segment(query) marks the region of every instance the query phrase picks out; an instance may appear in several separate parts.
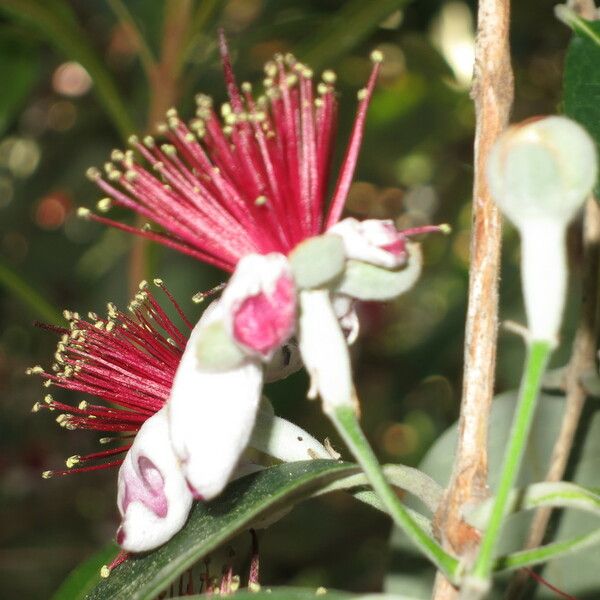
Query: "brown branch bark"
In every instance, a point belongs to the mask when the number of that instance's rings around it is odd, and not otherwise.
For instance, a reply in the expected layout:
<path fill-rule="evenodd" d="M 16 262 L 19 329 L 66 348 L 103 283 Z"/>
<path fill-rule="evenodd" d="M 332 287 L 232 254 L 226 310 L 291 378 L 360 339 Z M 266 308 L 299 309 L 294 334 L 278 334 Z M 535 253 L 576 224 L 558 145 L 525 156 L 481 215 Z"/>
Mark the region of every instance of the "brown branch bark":
<path fill-rule="evenodd" d="M 182 47 L 188 39 L 188 28 L 191 21 L 192 4 L 191 0 L 166 0 L 160 57 L 153 67 L 149 74 L 150 102 L 147 119 L 146 131 L 154 132 L 156 125 L 164 118 L 165 112 L 177 102 L 180 86 Z M 148 241 L 142 238 L 135 238 L 130 256 L 129 269 L 129 287 L 131 296 L 137 292 L 139 282 L 150 275 L 146 271 L 146 262 Z M 144 220 L 136 217 L 136 226 L 144 225 Z"/>
<path fill-rule="evenodd" d="M 466 330 L 463 385 L 457 453 L 449 486 L 435 521 L 436 529 L 445 547 L 468 562 L 473 557 L 479 541 L 478 532 L 462 520 L 461 510 L 464 505 L 479 502 L 488 495 L 487 481 L 488 463 L 487 459 L 488 423 L 494 386 L 498 316 L 498 284 L 500 260 L 501 230 L 500 215 L 490 196 L 485 177 L 485 167 L 491 146 L 507 125 L 513 98 L 513 81 L 509 46 L 510 0 L 480 0 L 478 8 L 478 25 L 472 97 L 475 103 L 476 123 L 474 150 L 474 178 L 470 276 Z M 456 597 L 457 592 L 445 578 L 438 574 L 433 594 L 434 600 L 448 600 Z"/>
<path fill-rule="evenodd" d="M 555 443 L 545 481 L 556 482 L 563 478 L 586 399 L 586 393 L 581 384 L 582 376 L 596 369 L 596 355 L 598 332 L 600 303 L 598 297 L 600 258 L 600 207 L 593 197 L 586 202 L 583 230 L 583 253 L 582 304 L 580 320 L 574 339 L 572 352 L 565 376 L 565 386 L 566 396 L 565 411 L 558 436 Z M 536 512 L 529 530 L 525 548 L 535 548 L 542 543 L 552 512 L 551 508 L 543 508 Z M 529 579 L 527 574 L 521 571 L 516 573 L 507 590 L 506 597 L 511 600 L 517 600 L 522 597 Z"/>

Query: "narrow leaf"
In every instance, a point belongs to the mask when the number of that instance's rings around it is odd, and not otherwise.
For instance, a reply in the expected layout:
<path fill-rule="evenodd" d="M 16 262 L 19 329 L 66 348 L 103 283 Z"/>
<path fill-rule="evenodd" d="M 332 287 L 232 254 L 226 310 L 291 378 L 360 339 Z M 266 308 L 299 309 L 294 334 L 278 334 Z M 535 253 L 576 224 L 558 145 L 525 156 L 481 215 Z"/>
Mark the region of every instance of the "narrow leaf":
<path fill-rule="evenodd" d="M 262 519 L 272 517 L 279 511 L 311 496 L 315 491 L 337 479 L 356 473 L 359 469 L 352 464 L 321 460 L 309 461 L 279 465 L 233 482 L 217 500 L 210 503 L 197 503 L 193 508 L 186 526 L 164 546 L 149 554 L 132 557 L 118 567 L 89 594 L 88 600 L 105 600 L 125 597 L 129 600 L 152 600 L 176 578 L 206 555 L 238 533 L 251 527 Z"/>

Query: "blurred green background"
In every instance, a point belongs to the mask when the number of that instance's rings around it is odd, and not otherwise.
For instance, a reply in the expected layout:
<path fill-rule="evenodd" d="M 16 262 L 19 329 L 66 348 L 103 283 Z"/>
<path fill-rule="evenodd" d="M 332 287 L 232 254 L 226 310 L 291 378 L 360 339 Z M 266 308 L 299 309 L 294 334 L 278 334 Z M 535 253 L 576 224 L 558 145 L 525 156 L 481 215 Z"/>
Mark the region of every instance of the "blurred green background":
<path fill-rule="evenodd" d="M 146 130 L 150 95 L 131 29 L 114 14 L 109 2 L 0 0 L 0 509 L 0 596 L 4 598 L 47 598 L 70 569 L 110 540 L 116 528 L 115 471 L 41 480 L 41 470 L 60 468 L 68 455 L 93 451 L 98 440 L 92 433 L 60 430 L 49 413 L 30 415 L 30 406 L 44 395 L 39 380 L 25 376 L 25 369 L 35 364 L 51 365 L 55 336 L 32 326 L 34 320 L 51 320 L 64 309 L 102 312 L 108 300 L 126 306 L 130 287 L 132 238 L 75 218 L 77 205 L 92 206 L 100 196 L 83 174 L 89 165 L 102 165 L 112 148 L 123 146 L 118 128 L 101 97 L 106 84 L 80 65 L 88 59 L 108 74 L 136 131 Z M 402 226 L 431 222 L 450 222 L 454 232 L 448 237 L 430 237 L 425 241 L 426 271 L 416 289 L 392 305 L 361 307 L 363 331 L 355 350 L 356 378 L 363 406 L 365 428 L 382 460 L 415 464 L 459 412 L 468 256 L 474 115 L 468 91 L 473 57 L 475 3 L 439 0 L 346 2 L 330 0 L 190 0 L 194 13 L 177 93 L 181 116 L 191 116 L 195 92 L 207 92 L 218 102 L 226 100 L 216 50 L 216 29 L 221 26 L 228 32 L 238 79 L 260 83 L 263 63 L 276 51 L 292 51 L 318 69 L 331 68 L 337 72 L 340 107 L 338 151 L 350 131 L 358 91 L 369 74 L 369 51 L 380 47 L 386 58 L 370 111 L 356 178 L 348 203 L 348 212 L 357 216 L 392 217 Z M 356 590 L 378 590 L 387 565 L 388 520 L 344 496 L 334 495 L 303 505 L 261 536 L 263 580 L 270 584 L 324 585 Z M 570 32 L 553 18 L 551 2 L 514 2 L 512 43 L 517 92 L 513 120 L 557 111 L 560 101 L 562 63 Z M 197 318 L 200 309 L 190 301 L 192 294 L 220 281 L 221 274 L 167 249 L 149 247 L 146 270 L 164 279 L 191 318 Z M 316 405 L 304 399 L 307 383 L 303 373 L 267 390 L 278 411 L 320 437 L 331 436 L 336 447 L 342 449 Z M 514 231 L 505 233 L 502 318 L 522 319 Z M 155 54 L 159 54 L 164 16 L 163 1 L 127 0 L 126 5 Z M 499 391 L 516 387 L 523 356 L 520 341 L 501 333 L 497 385 Z M 235 565 L 241 573 L 246 568 L 248 540 L 244 538 Z M 82 398 L 56 393 L 56 397 L 77 404 Z M 575 275 L 570 306 L 576 306 L 577 279 Z M 571 315 L 564 336 L 568 349 Z M 566 354 L 564 347 L 555 361 L 559 364 Z"/>

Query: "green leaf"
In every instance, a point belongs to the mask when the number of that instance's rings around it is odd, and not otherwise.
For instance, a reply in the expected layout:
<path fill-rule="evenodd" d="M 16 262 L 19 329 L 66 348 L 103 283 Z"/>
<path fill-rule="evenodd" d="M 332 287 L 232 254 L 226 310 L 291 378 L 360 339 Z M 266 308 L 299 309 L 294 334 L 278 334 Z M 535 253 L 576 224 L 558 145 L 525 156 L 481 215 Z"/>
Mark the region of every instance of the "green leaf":
<path fill-rule="evenodd" d="M 115 557 L 119 550 L 114 543 L 107 544 L 107 546 L 79 565 L 71 572 L 52 597 L 51 600 L 84 600 L 86 596 L 97 584 L 101 567 L 109 562 Z"/>
<path fill-rule="evenodd" d="M 0 34 L 0 81 L 10 83 L 3 86 L 3 91 L 0 95 L 0 134 L 5 130 L 14 115 L 28 95 L 37 78 L 39 62 L 39 54 L 31 44 L 24 41 L 22 37 L 4 29 Z"/>
<path fill-rule="evenodd" d="M 572 19 L 568 20 L 568 24 L 574 28 L 574 34 L 568 48 L 565 63 L 563 87 L 564 105 L 565 113 L 585 127 L 592 136 L 600 149 L 600 21 L 587 21 L 576 16 Z"/>
<path fill-rule="evenodd" d="M 322 460 L 309 461 L 279 465 L 233 482 L 217 500 L 210 503 L 197 503 L 193 508 L 186 526 L 166 544 L 150 554 L 132 557 L 116 569 L 86 597 L 90 600 L 125 598 L 132 600 L 152 600 L 176 578 L 210 552 L 240 532 L 251 527 L 261 520 L 271 518 L 279 512 L 310 496 L 320 488 L 340 478 L 356 473 L 359 468 L 351 464 Z"/>
<path fill-rule="evenodd" d="M 257 592 L 252 592 L 244 590 L 238 591 L 234 596 L 235 600 L 313 600 L 322 596 L 325 600 L 416 600 L 405 595 L 375 594 L 354 594 L 329 589 L 317 592 L 315 589 L 308 589 L 288 587 L 274 588 L 265 588 Z M 206 599 L 206 595 L 189 596 L 181 597 L 180 600 L 202 600 Z"/>
<path fill-rule="evenodd" d="M 564 397 L 541 394 L 525 458 L 518 481 L 518 487 L 525 487 L 544 478 L 564 412 Z M 600 544 L 596 542 L 585 551 L 551 560 L 541 574 L 555 586 L 577 597 L 596 597 L 600 586 L 600 573 L 597 560 Z M 393 540 L 394 551 L 393 568 L 386 582 L 386 591 L 398 591 L 428 597 L 426 590 L 431 588 L 434 572 L 412 552 L 406 539 L 395 532 Z M 600 412 L 583 421 L 585 425 L 571 480 L 583 488 L 596 489 L 600 483 Z M 496 484 L 516 402 L 515 393 L 506 393 L 494 398 L 490 423 L 489 464 L 490 480 L 492 491 Z M 589 513 L 567 509 L 562 516 L 558 529 L 552 537 L 560 546 L 546 548 L 548 553 L 557 551 L 570 552 L 576 539 L 575 551 L 591 541 L 587 534 L 595 535 L 599 522 Z M 502 536 L 499 552 L 501 562 L 497 567 L 506 568 L 525 565 L 532 556 L 513 554 L 508 561 L 505 555 L 519 551 L 523 545 L 533 513 L 529 511 L 509 516 Z M 450 476 L 457 440 L 456 423 L 439 438 L 420 465 L 421 470 L 442 485 L 446 485 Z M 489 598 L 502 598 L 506 577 L 498 577 L 495 590 Z M 549 600 L 557 597 L 549 590 L 540 587 L 535 596 L 536 600 Z M 413 499 L 407 499 L 407 504 L 413 507 Z"/>

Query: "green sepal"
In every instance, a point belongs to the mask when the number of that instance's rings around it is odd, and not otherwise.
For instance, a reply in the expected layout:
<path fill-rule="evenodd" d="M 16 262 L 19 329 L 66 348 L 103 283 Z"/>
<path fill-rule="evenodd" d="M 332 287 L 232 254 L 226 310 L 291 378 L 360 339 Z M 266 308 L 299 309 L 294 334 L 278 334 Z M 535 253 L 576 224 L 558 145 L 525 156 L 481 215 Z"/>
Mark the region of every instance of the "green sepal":
<path fill-rule="evenodd" d="M 289 256 L 290 263 L 296 284 L 300 289 L 310 289 L 323 287 L 342 274 L 346 258 L 342 239 L 338 236 L 325 234 L 307 239 L 296 247 Z"/>
<path fill-rule="evenodd" d="M 365 300 L 384 301 L 393 299 L 405 292 L 412 287 L 418 278 L 421 268 L 421 254 L 414 244 L 408 263 L 401 269 L 392 270 L 355 260 L 348 260 L 343 277 L 335 290 L 336 293 L 346 295 L 359 300 Z"/>
<path fill-rule="evenodd" d="M 201 367 L 210 370 L 226 370 L 240 365 L 247 357 L 236 343 L 222 321 L 218 320 L 208 325 L 202 330 L 202 334 L 198 338 L 195 349 L 197 358 Z"/>

